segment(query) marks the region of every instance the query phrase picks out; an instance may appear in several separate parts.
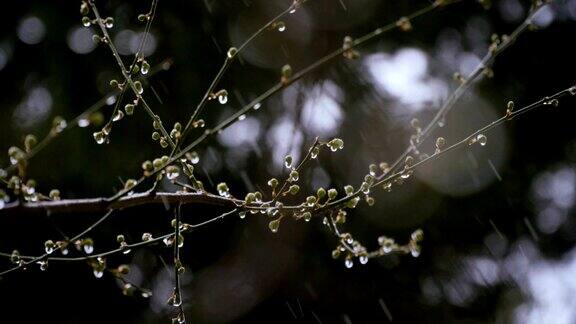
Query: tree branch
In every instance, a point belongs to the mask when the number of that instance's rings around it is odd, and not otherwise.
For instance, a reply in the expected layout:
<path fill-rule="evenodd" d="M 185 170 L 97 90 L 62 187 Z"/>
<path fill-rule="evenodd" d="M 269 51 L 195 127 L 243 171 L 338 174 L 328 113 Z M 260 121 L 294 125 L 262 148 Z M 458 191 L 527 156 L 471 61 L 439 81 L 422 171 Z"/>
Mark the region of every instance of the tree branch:
<path fill-rule="evenodd" d="M 227 198 L 207 193 L 190 193 L 186 192 L 170 193 L 166 192 L 158 193 L 147 193 L 137 193 L 123 197 L 118 200 L 110 202 L 105 198 L 70 199 L 55 201 L 29 202 L 15 202 L 7 204 L 3 209 L 0 209 L 0 216 L 4 216 L 16 214 L 42 212 L 55 213 L 94 213 L 152 204 L 172 204 L 176 203 L 189 204 L 200 204 L 235 208 L 244 202 L 236 199 Z"/>

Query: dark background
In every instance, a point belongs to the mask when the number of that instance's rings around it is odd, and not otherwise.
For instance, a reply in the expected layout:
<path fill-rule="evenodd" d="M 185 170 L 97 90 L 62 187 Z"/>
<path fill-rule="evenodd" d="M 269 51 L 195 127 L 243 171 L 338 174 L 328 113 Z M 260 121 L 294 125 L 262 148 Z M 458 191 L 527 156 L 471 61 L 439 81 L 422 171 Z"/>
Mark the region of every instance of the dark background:
<path fill-rule="evenodd" d="M 375 192 L 376 205 L 370 208 L 364 203 L 350 213 L 344 228 L 371 248 L 377 248 L 377 236 L 385 234 L 404 243 L 413 229 L 422 228 L 425 234 L 421 257 L 390 256 L 346 269 L 342 261 L 330 258 L 337 243 L 318 218 L 309 223 L 284 221 L 278 234 L 270 233 L 264 215 L 240 220 L 236 215 L 188 234 L 182 253 L 187 272 L 183 278 L 185 306 L 190 323 L 388 323 L 575 323 L 576 224 L 573 214 L 576 192 L 575 98 L 565 98 L 557 108 L 541 108 L 487 134 L 488 146 L 464 148 L 436 160 L 392 193 Z M 393 160 L 405 148 L 411 131 L 408 123 L 414 116 L 427 123 L 446 94 L 457 86 L 451 76 L 484 56 L 492 33 L 508 34 L 521 22 L 528 8 L 527 1 L 497 0 L 488 11 L 475 1 L 466 1 L 414 20 L 411 33 L 392 31 L 360 48 L 360 60 L 336 59 L 266 101 L 245 120 L 199 147 L 198 176 L 213 193 L 217 182 L 225 181 L 238 198 L 257 187 L 265 190 L 269 177 L 282 177 L 281 158 L 290 151 L 297 157 L 318 136 L 325 140 L 337 135 L 345 141 L 344 150 L 337 153 L 324 152 L 301 174 L 304 195 L 321 185 L 341 189 L 347 184 L 358 186 L 370 163 Z M 0 15 L 0 150 L 20 144 L 26 134 L 46 135 L 56 114 L 70 120 L 108 92 L 108 80 L 121 77 L 108 48 L 100 45 L 85 55 L 71 51 L 71 34 L 80 26 L 79 1 L 25 1 L 3 5 Z M 109 275 L 97 280 L 86 263 L 50 263 L 47 273 L 33 267 L 0 279 L 0 322 L 101 323 L 168 322 L 170 309 L 165 303 L 172 288 L 171 250 L 156 246 L 108 258 L 108 265 L 131 264 L 130 280 L 154 291 L 151 299 L 123 296 L 116 279 Z M 172 58 L 173 67 L 148 79 L 162 103 L 147 89 L 144 96 L 169 128 L 175 121 L 185 122 L 222 63 L 227 47 L 237 46 L 272 17 L 291 4 L 287 1 L 160 1 L 152 32 L 156 45 L 148 60 L 153 65 Z M 278 81 L 280 68 L 288 62 L 296 72 L 342 45 L 344 35 L 358 37 L 427 5 L 428 1 L 311 0 L 287 19 L 285 32 L 270 31 L 253 43 L 219 83 L 231 94 L 226 106 L 210 101 L 203 115 L 209 126 L 225 118 Z M 495 61 L 493 78 L 480 80 L 458 104 L 434 136 L 444 136 L 451 144 L 504 113 L 507 100 L 515 100 L 517 108 L 575 84 L 573 37 L 576 30 L 576 0 L 558 1 L 537 20 L 541 28 L 526 33 Z M 121 187 L 121 180 L 139 176 L 141 162 L 165 154 L 151 138 L 152 124 L 143 111 L 114 125 L 110 145 L 97 145 L 91 135 L 98 127 L 70 129 L 31 161 L 29 171 L 42 193 L 58 187 L 65 198 L 110 196 Z M 100 214 L 4 215 L 0 212 L 0 249 L 9 254 L 14 248 L 27 255 L 41 254 L 45 239 L 61 239 L 62 233 L 72 235 L 99 218 Z M 169 232 L 172 213 L 157 205 L 120 211 L 91 234 L 97 252 L 116 247 L 115 236 L 123 232 L 129 242 L 138 241 L 144 231 L 157 236 Z M 102 15 L 115 17 L 113 36 L 126 29 L 142 31 L 136 15 L 147 10 L 148 1 L 97 1 Z M 184 206 L 183 220 L 194 224 L 226 211 L 203 206 Z M 41 20 L 45 33 L 26 35 L 25 21 L 33 16 Z M 8 166 L 7 155 L 0 158 L 0 166 Z M 112 105 L 101 110 L 108 119 Z M 2 269 L 10 266 L 8 260 L 1 260 Z M 175 190 L 164 182 L 163 190 Z"/>

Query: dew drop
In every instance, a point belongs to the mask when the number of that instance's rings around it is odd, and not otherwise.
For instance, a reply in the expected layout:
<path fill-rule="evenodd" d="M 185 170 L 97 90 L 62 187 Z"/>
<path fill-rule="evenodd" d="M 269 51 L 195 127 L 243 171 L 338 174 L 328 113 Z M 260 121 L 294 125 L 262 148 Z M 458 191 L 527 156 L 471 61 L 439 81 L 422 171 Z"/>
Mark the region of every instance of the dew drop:
<path fill-rule="evenodd" d="M 420 246 L 414 244 L 410 246 L 410 252 L 413 257 L 418 257 L 420 255 L 421 251 Z"/>
<path fill-rule="evenodd" d="M 105 27 L 109 29 L 113 27 L 114 23 L 114 19 L 111 17 L 109 17 L 104 20 Z"/>
<path fill-rule="evenodd" d="M 238 51 L 239 50 L 235 47 L 231 47 L 228 51 L 227 53 L 227 57 L 228 59 L 232 59 L 233 57 L 237 55 Z"/>
<path fill-rule="evenodd" d="M 217 190 L 220 196 L 224 197 L 228 197 L 230 196 L 229 191 L 229 189 L 226 183 L 222 182 L 217 185 Z"/>
<path fill-rule="evenodd" d="M 179 172 L 174 171 L 172 172 L 167 172 L 167 174 L 166 175 L 169 180 L 173 180 L 177 178 L 179 176 Z"/>
<path fill-rule="evenodd" d="M 218 100 L 220 104 L 226 104 L 228 100 L 228 94 L 226 90 L 223 90 L 219 92 L 218 96 Z"/>
<path fill-rule="evenodd" d="M 99 132 L 97 132 L 93 133 L 93 136 L 97 144 L 102 144 L 104 143 L 106 139 L 106 135 L 101 131 Z"/>
<path fill-rule="evenodd" d="M 270 221 L 268 226 L 272 233 L 277 233 L 279 228 L 280 223 L 280 219 L 275 219 L 277 220 Z"/>
<path fill-rule="evenodd" d="M 173 245 L 174 241 L 173 237 L 169 236 L 171 237 L 167 237 L 163 239 L 163 243 L 168 247 L 169 247 Z"/>
<path fill-rule="evenodd" d="M 478 143 L 482 146 L 485 146 L 487 143 L 487 137 L 485 135 L 481 134 L 479 134 L 476 139 Z"/>
<path fill-rule="evenodd" d="M 53 241 L 51 240 L 47 240 L 44 245 L 45 245 L 45 251 L 47 254 L 51 254 L 53 253 L 55 249 L 55 245 Z"/>
<path fill-rule="evenodd" d="M 115 121 L 113 122 L 120 121 L 124 116 L 124 115 L 123 111 L 119 110 L 114 115 L 112 120 Z"/>
<path fill-rule="evenodd" d="M 39 261 L 38 263 L 41 271 L 46 271 L 48 268 L 48 261 Z"/>
<path fill-rule="evenodd" d="M 143 61 L 141 67 L 141 73 L 144 75 L 148 74 L 150 69 L 150 66 L 148 62 L 147 61 Z"/>
<path fill-rule="evenodd" d="M 246 213 L 245 211 L 241 211 L 240 213 L 239 211 L 239 217 L 240 219 L 244 219 L 246 217 Z"/>
<path fill-rule="evenodd" d="M 446 144 L 446 140 L 442 137 L 438 137 L 435 144 L 437 149 L 438 150 L 439 150 L 443 149 Z"/>
<path fill-rule="evenodd" d="M 104 273 L 103 271 L 99 270 L 95 270 L 97 269 L 93 270 L 93 273 L 96 278 L 102 278 Z"/>
<path fill-rule="evenodd" d="M 288 156 L 285 156 L 284 162 L 284 166 L 287 168 L 291 168 L 293 160 L 292 156 L 290 155 L 286 155 Z"/>
<path fill-rule="evenodd" d="M 92 244 L 84 244 L 83 248 L 85 253 L 88 254 L 89 254 L 93 253 L 94 249 L 94 248 Z"/>
<path fill-rule="evenodd" d="M 137 93 L 141 95 L 142 94 L 144 90 L 143 91 L 143 87 L 140 81 L 135 81 L 134 83 L 134 87 Z"/>
<path fill-rule="evenodd" d="M 261 108 L 261 103 L 256 103 L 253 107 L 254 110 L 259 110 L 257 109 Z"/>
<path fill-rule="evenodd" d="M 53 126 L 52 130 L 56 133 L 59 133 L 63 131 L 67 126 L 67 121 L 60 117 L 55 117 L 53 121 Z"/>
<path fill-rule="evenodd" d="M 196 151 L 192 151 L 194 152 L 191 152 L 190 156 L 190 160 L 192 164 L 196 164 L 199 163 L 200 159 L 200 158 L 197 152 Z"/>
<path fill-rule="evenodd" d="M 346 268 L 348 268 L 349 269 L 353 267 L 354 263 L 352 259 L 350 258 L 346 258 L 345 260 L 345 264 Z"/>
<path fill-rule="evenodd" d="M 293 182 L 295 182 L 299 180 L 299 175 L 298 171 L 294 170 L 290 172 L 289 180 Z"/>
<path fill-rule="evenodd" d="M 244 114 L 243 114 L 238 117 L 238 121 L 242 121 L 242 120 L 246 119 L 246 115 Z"/>
<path fill-rule="evenodd" d="M 175 292 L 169 300 L 169 303 L 171 306 L 178 307 L 182 305 L 182 300 L 179 294 L 176 293 Z"/>
<path fill-rule="evenodd" d="M 85 16 L 85 17 L 82 18 L 82 25 L 85 27 L 90 27 L 92 23 L 90 19 L 90 18 Z"/>
<path fill-rule="evenodd" d="M 363 264 L 367 264 L 368 260 L 369 260 L 368 256 L 364 255 L 361 255 L 359 258 L 360 263 Z"/>
<path fill-rule="evenodd" d="M 316 159 L 318 155 L 320 150 L 319 147 L 315 146 L 311 151 L 311 155 L 310 155 L 312 159 Z"/>
<path fill-rule="evenodd" d="M 280 32 L 284 32 L 286 30 L 286 26 L 284 22 L 280 21 L 275 24 L 276 29 Z"/>

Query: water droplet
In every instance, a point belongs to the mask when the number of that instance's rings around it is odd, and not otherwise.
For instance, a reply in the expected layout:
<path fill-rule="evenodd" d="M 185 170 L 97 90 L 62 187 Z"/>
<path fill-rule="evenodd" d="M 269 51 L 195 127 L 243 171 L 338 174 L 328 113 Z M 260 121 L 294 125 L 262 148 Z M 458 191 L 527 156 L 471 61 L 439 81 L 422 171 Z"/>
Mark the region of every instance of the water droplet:
<path fill-rule="evenodd" d="M 205 121 L 203 119 L 199 119 L 199 120 L 194 122 L 193 126 L 195 127 L 193 128 L 201 128 L 205 127 Z"/>
<path fill-rule="evenodd" d="M 312 159 L 316 159 L 318 155 L 320 150 L 319 147 L 315 146 L 316 147 L 313 147 L 311 151 L 311 155 L 310 155 Z"/>
<path fill-rule="evenodd" d="M 261 103 L 256 103 L 253 107 L 254 110 L 258 110 L 261 106 Z"/>
<path fill-rule="evenodd" d="M 53 122 L 52 129 L 55 133 L 59 133 L 63 131 L 67 126 L 67 122 L 61 117 L 58 116 L 54 118 Z"/>
<path fill-rule="evenodd" d="M 47 240 L 44 245 L 45 245 L 45 252 L 48 254 L 52 254 L 54 251 L 56 246 L 54 242 L 51 240 Z"/>
<path fill-rule="evenodd" d="M 226 90 L 221 90 L 218 94 L 218 100 L 220 104 L 226 104 L 228 100 L 228 94 Z"/>
<path fill-rule="evenodd" d="M 229 189 L 226 183 L 222 182 L 217 185 L 217 190 L 220 196 L 224 197 L 228 197 L 230 196 L 229 191 Z"/>
<path fill-rule="evenodd" d="M 246 217 L 246 213 L 245 211 L 241 211 L 240 213 L 239 211 L 239 217 L 240 219 L 244 219 Z"/>
<path fill-rule="evenodd" d="M 146 232 L 142 234 L 142 241 L 147 242 L 145 241 L 150 241 L 153 237 L 151 233 Z"/>
<path fill-rule="evenodd" d="M 119 110 L 114 115 L 112 120 L 115 122 L 121 120 L 124 116 L 124 115 L 123 111 Z"/>
<path fill-rule="evenodd" d="M 137 93 L 141 95 L 143 92 L 143 87 L 140 81 L 135 81 L 134 83 L 134 87 Z"/>
<path fill-rule="evenodd" d="M 367 263 L 369 259 L 367 255 L 361 255 L 359 258 L 360 263 L 363 264 L 367 264 Z"/>
<path fill-rule="evenodd" d="M 280 223 L 280 219 L 275 219 L 277 220 L 270 221 L 268 226 L 272 233 L 277 233 L 279 228 Z"/>
<path fill-rule="evenodd" d="M 446 144 L 446 140 L 442 137 L 438 137 L 435 144 L 436 146 L 437 151 L 441 150 Z"/>
<path fill-rule="evenodd" d="M 352 259 L 353 258 L 347 257 L 345 260 L 345 267 L 349 269 L 353 267 L 354 263 Z"/>
<path fill-rule="evenodd" d="M 179 171 L 180 171 L 178 167 L 174 165 L 173 165 L 166 167 L 166 176 L 169 180 L 173 180 L 177 178 L 179 175 Z"/>
<path fill-rule="evenodd" d="M 316 197 L 312 196 L 308 196 L 306 199 L 306 203 L 309 207 L 313 207 L 316 203 L 317 201 Z"/>
<path fill-rule="evenodd" d="M 420 255 L 421 251 L 421 249 L 419 245 L 415 244 L 410 244 L 410 252 L 413 257 L 418 257 Z"/>
<path fill-rule="evenodd" d="M 199 157 L 198 153 L 196 151 L 192 151 L 194 152 L 191 152 L 190 157 L 190 161 L 192 164 L 196 164 L 199 163 L 200 158 Z"/>
<path fill-rule="evenodd" d="M 332 256 L 335 260 L 336 259 L 340 256 L 340 251 L 338 248 L 332 251 Z"/>
<path fill-rule="evenodd" d="M 111 17 L 109 17 L 104 20 L 105 27 L 109 29 L 113 27 L 114 23 L 114 19 Z"/>
<path fill-rule="evenodd" d="M 48 268 L 48 261 L 39 261 L 38 263 L 41 271 L 46 271 Z"/>
<path fill-rule="evenodd" d="M 143 61 L 141 67 L 141 73 L 144 75 L 148 74 L 150 69 L 150 66 L 148 62 L 147 61 Z"/>
<path fill-rule="evenodd" d="M 83 247 L 84 251 L 86 254 L 90 254 L 93 253 L 94 249 L 93 245 L 91 244 L 84 244 Z"/>
<path fill-rule="evenodd" d="M 242 120 L 246 119 L 246 115 L 244 114 L 243 114 L 238 117 L 238 121 L 242 121 Z"/>
<path fill-rule="evenodd" d="M 182 300 L 179 294 L 175 292 L 174 292 L 170 299 L 169 298 L 169 303 L 171 306 L 178 307 L 182 305 Z"/>
<path fill-rule="evenodd" d="M 185 324 L 186 322 L 184 313 L 180 312 L 177 317 L 172 318 L 172 320 L 171 320 L 173 324 Z"/>
<path fill-rule="evenodd" d="M 232 59 L 233 57 L 237 55 L 238 51 L 239 50 L 235 47 L 232 47 L 228 50 L 227 55 L 228 59 Z"/>
<path fill-rule="evenodd" d="M 287 155 L 284 160 L 284 164 L 286 168 L 291 168 L 293 160 L 292 156 L 291 155 Z"/>
<path fill-rule="evenodd" d="M 336 152 L 338 150 L 343 149 L 344 141 L 338 138 L 335 138 L 326 144 L 330 149 L 332 152 Z"/>
<path fill-rule="evenodd" d="M 104 273 L 103 271 L 96 269 L 95 270 L 94 268 L 93 273 L 96 278 L 102 278 Z"/>
<path fill-rule="evenodd" d="M 487 143 L 487 137 L 485 135 L 481 134 L 479 134 L 476 138 L 477 142 L 482 146 L 485 146 Z"/>
<path fill-rule="evenodd" d="M 293 170 L 290 172 L 289 179 L 291 182 L 295 182 L 299 180 L 299 175 L 298 171 L 294 170 Z"/>
<path fill-rule="evenodd" d="M 89 17 L 84 16 L 82 19 L 82 25 L 85 27 L 90 27 L 92 23 Z"/>
<path fill-rule="evenodd" d="M 169 180 L 173 180 L 177 178 L 179 175 L 179 173 L 177 172 L 169 172 L 168 174 L 167 172 L 167 177 Z"/>
<path fill-rule="evenodd" d="M 101 132 L 97 132 L 93 133 L 93 136 L 97 144 L 103 144 L 106 140 L 106 134 L 105 136 L 104 132 L 100 131 Z"/>
<path fill-rule="evenodd" d="M 274 24 L 276 29 L 280 32 L 284 32 L 286 30 L 286 26 L 284 22 L 283 21 L 279 21 Z"/>

